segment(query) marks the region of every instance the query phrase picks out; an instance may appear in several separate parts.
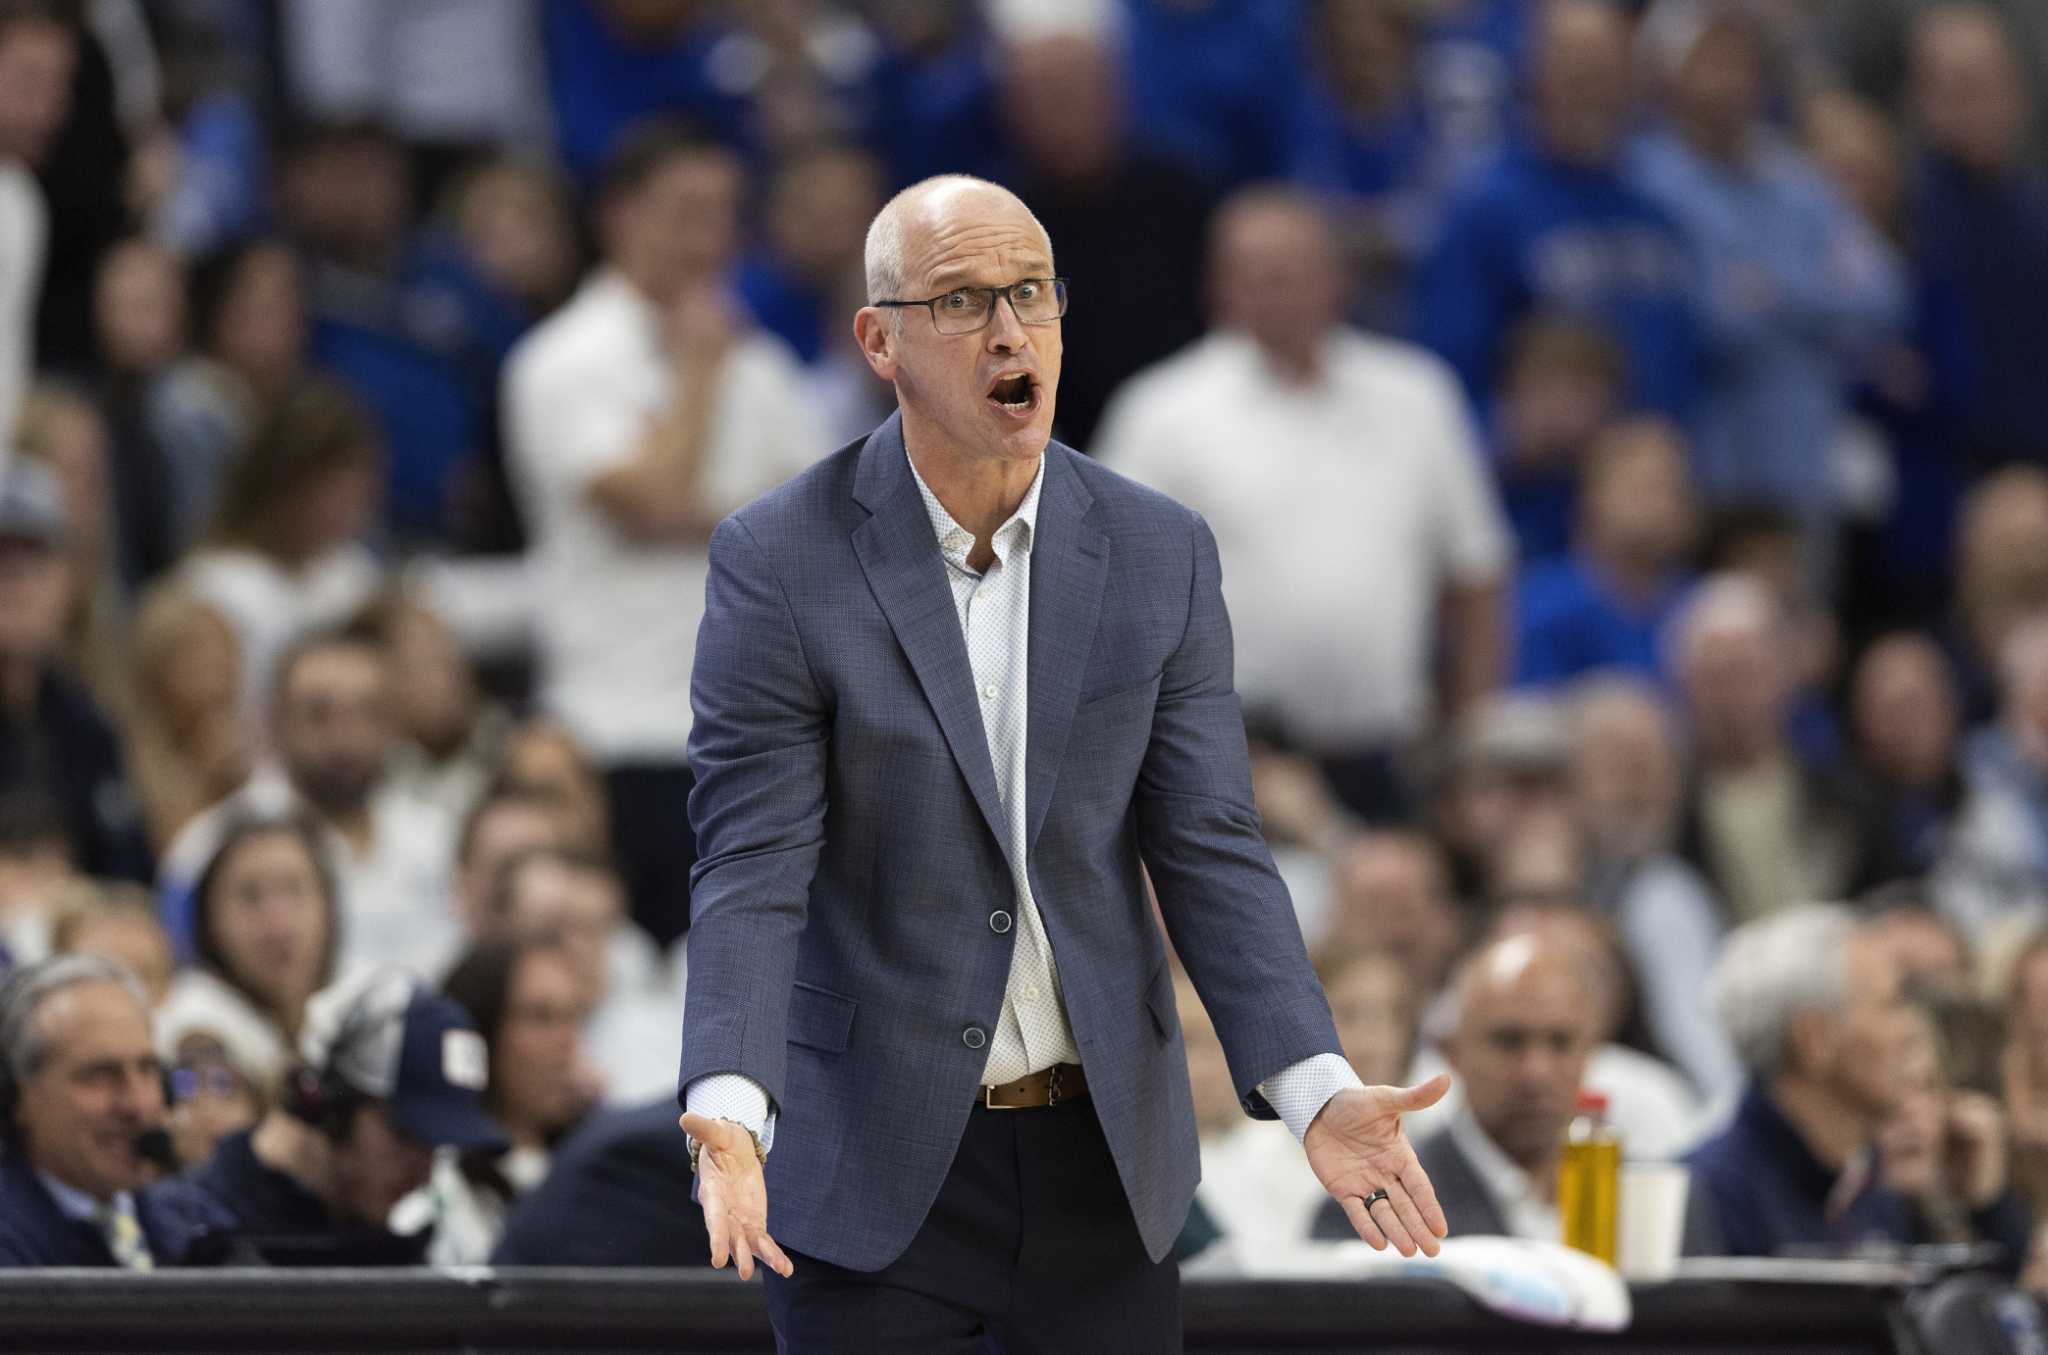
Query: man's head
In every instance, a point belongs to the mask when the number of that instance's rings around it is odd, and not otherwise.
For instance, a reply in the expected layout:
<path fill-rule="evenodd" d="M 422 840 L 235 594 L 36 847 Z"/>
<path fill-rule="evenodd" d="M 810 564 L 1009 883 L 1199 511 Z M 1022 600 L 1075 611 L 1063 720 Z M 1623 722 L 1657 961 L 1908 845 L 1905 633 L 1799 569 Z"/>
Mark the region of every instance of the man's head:
<path fill-rule="evenodd" d="M 1682 0 L 1653 10 L 1644 30 L 1645 43 L 1660 63 L 1673 119 L 1699 143 L 1726 150 L 1736 149 L 1764 111 L 1769 92 L 1768 49 L 1765 32 L 1753 18 L 1736 7 L 1713 0 Z"/>
<path fill-rule="evenodd" d="M 285 150 L 279 184 L 279 201 L 294 236 L 320 253 L 357 268 L 379 272 L 395 267 L 402 253 L 414 203 L 413 167 L 408 147 L 390 128 L 366 119 L 313 124 L 296 130 Z"/>
<path fill-rule="evenodd" d="M 64 549 L 68 536 L 68 518 L 61 484 L 48 468 L 24 456 L 11 456 L 0 465 L 0 664 L 40 664 L 50 658 L 59 644 L 72 601 L 74 576 Z"/>
<path fill-rule="evenodd" d="M 1603 430 L 1590 446 L 1584 466 L 1579 510 L 1585 544 L 1601 562 L 1631 571 L 1658 574 L 1676 567 L 1691 550 L 1697 527 L 1697 513 L 1683 433 L 1666 420 L 1647 417 L 1622 421 Z"/>
<path fill-rule="evenodd" d="M 93 954 L 60 955 L 13 972 L 0 988 L 0 1096 L 8 1152 L 20 1152 L 29 1165 L 102 1202 L 147 1183 L 149 1168 L 134 1146 L 138 1135 L 165 1123 L 162 1079 L 144 996 L 131 976 L 116 963 Z"/>
<path fill-rule="evenodd" d="M 584 1000 L 594 1006 L 600 1004 L 608 991 L 610 943 L 626 916 L 625 894 L 617 873 L 601 856 L 546 847 L 513 860 L 502 872 L 493 912 L 498 934 L 516 937 L 552 937 L 575 969 Z"/>
<path fill-rule="evenodd" d="M 1864 653 L 1852 678 L 1850 714 L 1854 741 L 1862 766 L 1892 785 L 1923 791 L 1938 789 L 1953 770 L 1961 716 L 1960 697 L 1947 659 L 1934 641 L 1920 632 L 1898 632 L 1880 639 Z"/>
<path fill-rule="evenodd" d="M 2038 614 L 2018 624 L 2006 638 L 1999 655 L 2000 721 L 2022 755 L 2037 768 L 2048 769 L 2048 614 Z"/>
<path fill-rule="evenodd" d="M 163 368 L 177 358 L 184 345 L 187 313 L 186 277 L 182 261 L 171 248 L 144 237 L 134 237 L 113 247 L 101 263 L 94 296 L 95 318 L 102 354 L 112 371 L 145 375 Z"/>
<path fill-rule="evenodd" d="M 1595 1038 L 1594 991 L 1579 957 L 1537 934 L 1522 934 L 1489 944 L 1474 955 L 1459 972 L 1457 1021 L 1444 1047 L 1447 1060 L 1463 1085 L 1467 1106 L 1481 1129 L 1514 1163 L 1533 1173 L 1548 1169 L 1561 1149 Z"/>
<path fill-rule="evenodd" d="M 1392 955 L 1423 997 L 1434 994 L 1446 978 L 1452 959 L 1464 943 L 1463 928 L 1452 897 L 1447 864 L 1435 842 L 1420 833 L 1396 829 L 1365 833 L 1350 848 L 1339 865 L 1337 909 L 1328 945 L 1334 953 L 1346 954 L 1377 947 Z"/>
<path fill-rule="evenodd" d="M 1022 201 L 998 184 L 951 174 L 912 185 L 887 202 L 869 229 L 864 253 L 869 305 L 856 315 L 855 334 L 873 372 L 895 386 L 910 446 L 972 463 L 1030 464 L 1040 457 L 1050 436 L 1063 349 L 1052 246 L 1048 234 Z M 988 307 L 988 288 L 1011 288 L 1009 296 Z"/>
<path fill-rule="evenodd" d="M 1745 766 L 1781 747 L 1792 691 L 1792 674 L 1785 654 L 1786 632 L 1779 607 L 1769 591 L 1751 577 L 1721 573 L 1702 582 L 1670 626 L 1671 665 L 1685 701 L 1701 755 L 1709 765 Z"/>
<path fill-rule="evenodd" d="M 471 935 L 480 935 L 489 929 L 492 897 L 508 864 L 531 852 L 564 845 L 559 812 L 553 800 L 511 782 L 493 786 L 468 814 L 458 835 L 455 890 L 457 909 Z"/>
<path fill-rule="evenodd" d="M 1399 1085 L 1404 1081 L 1413 1055 L 1421 1012 L 1414 981 L 1395 954 L 1386 948 L 1357 951 L 1331 968 L 1323 984 L 1344 1055 L 1367 1085 Z"/>
<path fill-rule="evenodd" d="M 738 248 L 745 181 L 742 164 L 731 151 L 685 123 L 663 120 L 629 130 L 601 173 L 597 201 L 598 233 L 604 253 L 647 297 L 664 304 L 692 285 L 717 277 L 732 261 Z"/>
<path fill-rule="evenodd" d="M 999 65 L 1004 124 L 1013 143 L 1038 176 L 1056 183 L 1093 183 L 1113 173 L 1121 157 L 1127 118 L 1123 55 L 1112 33 L 1069 30 L 1015 37 L 1004 45 Z"/>
<path fill-rule="evenodd" d="M 1619 6 L 1599 0 L 1551 0 L 1543 8 L 1535 41 L 1533 88 L 1536 132 L 1548 152 L 1568 163 L 1587 168 L 1605 167 L 1617 153 L 1626 132 L 1635 88 L 1629 30 Z"/>
<path fill-rule="evenodd" d="M 1675 824 L 1681 786 L 1680 748 L 1661 692 L 1645 680 L 1623 676 L 1593 678 L 1573 693 L 1574 739 L 1573 784 L 1577 812 L 1599 852 L 1615 859 L 1631 860 L 1663 850 L 1669 844 Z"/>
<path fill-rule="evenodd" d="M 1907 1030 L 1898 959 L 1882 939 L 1863 929 L 1846 909 L 1833 905 L 1797 905 L 1732 932 L 1715 966 L 1712 982 L 1713 1004 L 1740 1058 L 1759 1083 L 1777 1095 L 1793 1087 L 1816 1095 L 1833 1113 L 1869 1132 L 1894 1108 L 1898 1090 L 1891 1071 Z"/>
<path fill-rule="evenodd" d="M 278 663 L 272 717 L 277 750 L 292 788 L 322 815 L 332 818 L 362 812 L 383 773 L 396 733 L 385 654 L 372 636 L 345 630 L 311 637 L 292 647 Z"/>
<path fill-rule="evenodd" d="M 2030 95 L 2024 70 L 2005 20 L 1986 4 L 1954 3 L 1935 6 L 1920 15 L 1914 27 L 1911 55 L 1914 104 L 1925 138 L 1934 148 L 1981 175 L 2004 176 L 2018 164 L 2028 133 Z"/>
<path fill-rule="evenodd" d="M 0 161 L 14 160 L 33 167 L 40 164 L 70 113 L 73 72 L 77 57 L 75 29 L 63 18 L 63 7 L 52 0 L 0 0 Z"/>
<path fill-rule="evenodd" d="M 814 286 L 835 289 L 862 269 L 866 229 L 883 202 L 884 171 L 873 153 L 854 143 L 828 142 L 793 151 L 780 160 L 768 188 L 765 227 L 775 253 Z"/>
<path fill-rule="evenodd" d="M 2048 472 L 2037 466 L 2014 465 L 1985 476 L 1965 496 L 1959 516 L 1956 599 L 1978 660 L 1987 667 L 1996 666 L 2007 636 L 2025 617 L 2048 608 Z"/>
<path fill-rule="evenodd" d="M 1331 223 L 1323 206 L 1309 194 L 1294 189 L 1254 188 L 1232 197 L 1217 210 L 1210 228 L 1209 283 L 1214 326 L 1248 335 L 1272 359 L 1295 372 L 1312 370 L 1321 345 L 1343 317 L 1348 284 Z"/>
<path fill-rule="evenodd" d="M 1473 862 L 1486 862 L 1530 819 L 1568 810 L 1570 802 L 1571 741 L 1569 724 L 1561 705 L 1547 696 L 1518 693 L 1493 696 L 1463 714 L 1452 729 L 1440 816 L 1447 842 Z"/>

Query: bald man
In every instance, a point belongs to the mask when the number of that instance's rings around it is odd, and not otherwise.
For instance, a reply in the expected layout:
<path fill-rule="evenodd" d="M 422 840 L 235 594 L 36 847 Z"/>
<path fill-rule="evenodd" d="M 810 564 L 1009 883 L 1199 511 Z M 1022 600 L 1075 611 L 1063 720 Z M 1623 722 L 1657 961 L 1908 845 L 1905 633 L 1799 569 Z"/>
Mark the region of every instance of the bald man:
<path fill-rule="evenodd" d="M 995 184 L 956 176 L 918 183 L 883 208 L 866 240 L 868 302 L 853 325 L 868 365 L 895 389 L 899 411 L 873 433 L 725 520 L 715 532 L 693 683 L 691 822 L 699 836 L 681 1082 L 714 1264 L 766 1262 L 768 1307 L 783 1348 L 808 1351 L 1179 1350 L 1179 1281 L 1168 1251 L 1188 1214 L 1198 1172 L 1196 1129 L 1171 973 L 1139 867 L 1148 867 L 1168 932 L 1216 1026 L 1239 1103 L 1253 1116 L 1283 1118 L 1367 1242 L 1432 1253 L 1446 1226 L 1398 1118 L 1441 1097 L 1446 1080 L 1408 1089 L 1364 1086 L 1348 1064 L 1255 815 L 1214 538 L 1197 515 L 1050 440 L 1067 292 L 1045 232 L 1020 200 Z"/>

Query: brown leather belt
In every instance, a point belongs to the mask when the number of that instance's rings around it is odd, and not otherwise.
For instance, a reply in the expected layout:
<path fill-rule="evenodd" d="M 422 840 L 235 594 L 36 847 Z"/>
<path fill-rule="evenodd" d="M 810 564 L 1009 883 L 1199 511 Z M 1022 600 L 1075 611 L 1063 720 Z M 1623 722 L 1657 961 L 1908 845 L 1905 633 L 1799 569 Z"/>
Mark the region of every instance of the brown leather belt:
<path fill-rule="evenodd" d="M 1071 1063 L 1061 1063 L 1006 1084 L 981 1086 L 976 1105 L 993 1110 L 1007 1110 L 1048 1107 L 1087 1097 L 1088 1091 L 1082 1066 Z"/>

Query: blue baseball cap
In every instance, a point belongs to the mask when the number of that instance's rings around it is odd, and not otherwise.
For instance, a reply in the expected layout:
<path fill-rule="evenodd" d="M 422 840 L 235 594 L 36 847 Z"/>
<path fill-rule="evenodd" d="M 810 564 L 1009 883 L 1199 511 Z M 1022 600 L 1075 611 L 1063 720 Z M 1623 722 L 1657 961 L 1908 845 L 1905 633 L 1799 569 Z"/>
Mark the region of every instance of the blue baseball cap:
<path fill-rule="evenodd" d="M 302 1053 L 310 1065 L 323 1068 L 358 1092 L 388 1103 L 394 1125 L 417 1140 L 434 1146 L 502 1151 L 509 1142 L 482 1104 L 489 1078 L 489 1050 L 465 1009 L 403 970 L 386 969 L 320 994 L 310 1006 Z"/>

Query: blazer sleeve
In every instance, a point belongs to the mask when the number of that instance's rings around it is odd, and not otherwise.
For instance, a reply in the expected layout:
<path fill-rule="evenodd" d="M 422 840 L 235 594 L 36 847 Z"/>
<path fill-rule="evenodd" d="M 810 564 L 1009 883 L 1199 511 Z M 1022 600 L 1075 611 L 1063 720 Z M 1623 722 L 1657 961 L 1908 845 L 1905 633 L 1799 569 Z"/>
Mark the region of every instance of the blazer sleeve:
<path fill-rule="evenodd" d="M 785 1076 L 785 1031 L 797 950 L 823 838 L 829 717 L 775 564 L 744 523 L 737 516 L 723 521 L 711 538 L 705 614 L 698 635 L 692 681 L 693 723 L 689 751 L 696 782 L 688 806 L 700 853 L 692 874 L 690 965 L 679 1087 L 716 1072 L 740 1073 L 760 1084 L 779 1107 Z"/>
<path fill-rule="evenodd" d="M 1244 1109 L 1255 1118 L 1277 1118 L 1257 1084 L 1303 1059 L 1340 1049 L 1326 999 L 1309 963 L 1295 912 L 1265 843 L 1254 804 L 1241 708 L 1233 683 L 1232 636 L 1222 596 L 1217 545 L 1207 523 L 1195 515 L 1190 589 L 1184 635 L 1165 666 L 1134 801 L 1139 846 L 1152 878 L 1168 933 L 1217 1029 Z"/>

